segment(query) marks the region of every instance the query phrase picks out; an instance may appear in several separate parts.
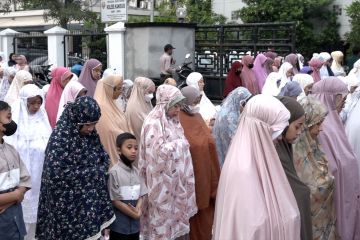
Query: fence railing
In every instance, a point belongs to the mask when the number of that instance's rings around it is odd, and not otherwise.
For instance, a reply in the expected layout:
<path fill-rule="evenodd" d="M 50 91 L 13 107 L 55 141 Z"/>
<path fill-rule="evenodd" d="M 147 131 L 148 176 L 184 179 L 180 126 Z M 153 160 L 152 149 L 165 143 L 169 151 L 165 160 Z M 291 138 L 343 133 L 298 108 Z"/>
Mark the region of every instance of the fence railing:
<path fill-rule="evenodd" d="M 90 58 L 95 58 L 99 60 L 103 63 L 103 68 L 107 68 L 107 46 L 106 48 L 107 34 L 105 33 L 93 33 L 81 31 L 72 31 L 64 36 L 64 54 L 65 64 L 68 68 L 79 62 L 83 63 Z"/>
<path fill-rule="evenodd" d="M 33 32 L 28 34 L 27 33 L 23 33 L 17 34 L 14 38 L 13 47 L 14 45 L 14 52 L 20 55 L 22 55 L 26 56 L 27 60 L 30 65 L 42 65 L 46 60 L 47 62 L 48 51 L 48 47 L 47 36 L 42 33 L 37 32 Z"/>
<path fill-rule="evenodd" d="M 250 54 L 255 56 L 259 53 L 271 50 L 283 55 L 290 53 L 295 51 L 295 23 L 290 22 L 288 23 L 262 23 L 231 25 L 207 26 L 198 26 L 195 35 L 195 70 L 203 74 L 206 79 L 206 90 L 208 95 L 213 99 L 221 100 L 224 86 L 224 81 L 233 61 L 240 60 L 246 54 Z"/>

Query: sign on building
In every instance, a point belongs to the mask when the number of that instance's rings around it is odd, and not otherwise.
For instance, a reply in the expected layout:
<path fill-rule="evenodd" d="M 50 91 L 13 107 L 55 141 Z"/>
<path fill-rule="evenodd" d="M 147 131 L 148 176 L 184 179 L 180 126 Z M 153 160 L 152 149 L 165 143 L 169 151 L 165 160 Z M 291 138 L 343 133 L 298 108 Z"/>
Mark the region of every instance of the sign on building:
<path fill-rule="evenodd" d="M 104 22 L 123 22 L 127 21 L 127 0 L 101 0 L 101 21 Z"/>

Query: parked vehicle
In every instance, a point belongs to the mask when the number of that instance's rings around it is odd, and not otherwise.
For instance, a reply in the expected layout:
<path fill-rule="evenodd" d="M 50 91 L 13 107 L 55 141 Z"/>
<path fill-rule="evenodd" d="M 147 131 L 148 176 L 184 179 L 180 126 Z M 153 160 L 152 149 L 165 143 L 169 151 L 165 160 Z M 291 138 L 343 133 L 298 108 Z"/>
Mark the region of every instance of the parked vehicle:
<path fill-rule="evenodd" d="M 186 86 L 186 79 L 191 72 L 192 74 L 193 70 L 188 66 L 193 63 L 188 61 L 190 58 L 191 54 L 189 53 L 187 54 L 186 54 L 184 62 L 180 68 L 180 69 L 181 70 L 177 71 L 179 79 L 178 77 L 179 86 L 178 84 L 178 86 L 180 89 Z"/>

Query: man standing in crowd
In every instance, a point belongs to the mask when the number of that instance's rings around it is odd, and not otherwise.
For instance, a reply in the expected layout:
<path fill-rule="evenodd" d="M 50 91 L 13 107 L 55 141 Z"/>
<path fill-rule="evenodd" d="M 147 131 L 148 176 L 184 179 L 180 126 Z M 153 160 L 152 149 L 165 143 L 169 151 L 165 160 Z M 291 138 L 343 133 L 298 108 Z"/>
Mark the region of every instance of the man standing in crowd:
<path fill-rule="evenodd" d="M 174 47 L 170 44 L 166 44 L 164 48 L 164 52 L 162 56 L 160 58 L 160 72 L 161 70 L 160 77 L 160 81 L 163 82 L 168 78 L 174 78 L 174 76 L 176 72 L 177 68 L 173 65 L 177 62 L 172 57 Z"/>

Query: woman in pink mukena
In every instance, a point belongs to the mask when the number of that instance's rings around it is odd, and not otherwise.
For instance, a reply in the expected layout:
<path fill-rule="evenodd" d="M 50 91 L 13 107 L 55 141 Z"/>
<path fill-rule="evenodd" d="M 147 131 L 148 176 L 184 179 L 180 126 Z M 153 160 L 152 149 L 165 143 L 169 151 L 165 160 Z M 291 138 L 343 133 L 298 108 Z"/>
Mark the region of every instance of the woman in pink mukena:
<path fill-rule="evenodd" d="M 360 239 L 360 183 L 358 163 L 355 155 L 346 135 L 344 126 L 339 114 L 344 106 L 348 90 L 347 85 L 336 77 L 328 77 L 314 84 L 312 90 L 312 95 L 326 106 L 329 112 L 323 123 L 323 130 L 319 136 L 320 142 L 329 162 L 329 168 L 335 179 L 335 205 L 337 217 L 337 232 L 342 240 L 351 240 Z"/>
<path fill-rule="evenodd" d="M 250 99 L 242 112 L 240 122 L 227 154 L 221 173 L 218 189 L 214 223 L 214 239 L 225 240 L 258 240 L 262 239 L 285 240 L 300 240 L 300 216 L 298 206 L 274 145 L 284 130 L 289 124 L 290 114 L 284 105 L 274 97 L 260 94 Z"/>
<path fill-rule="evenodd" d="M 143 124 L 140 141 L 139 158 L 139 168 L 140 176 L 143 177 L 148 188 L 148 198 L 144 202 L 143 216 L 141 220 L 141 233 L 145 239 L 167 240 L 170 239 L 187 239 L 190 229 L 189 219 L 197 213 L 196 199 L 195 194 L 195 181 L 191 155 L 189 149 L 189 144 L 186 138 L 178 116 L 182 102 L 185 98 L 176 87 L 169 85 L 162 85 L 157 88 L 156 97 L 157 101 L 156 105 L 146 118 Z"/>

